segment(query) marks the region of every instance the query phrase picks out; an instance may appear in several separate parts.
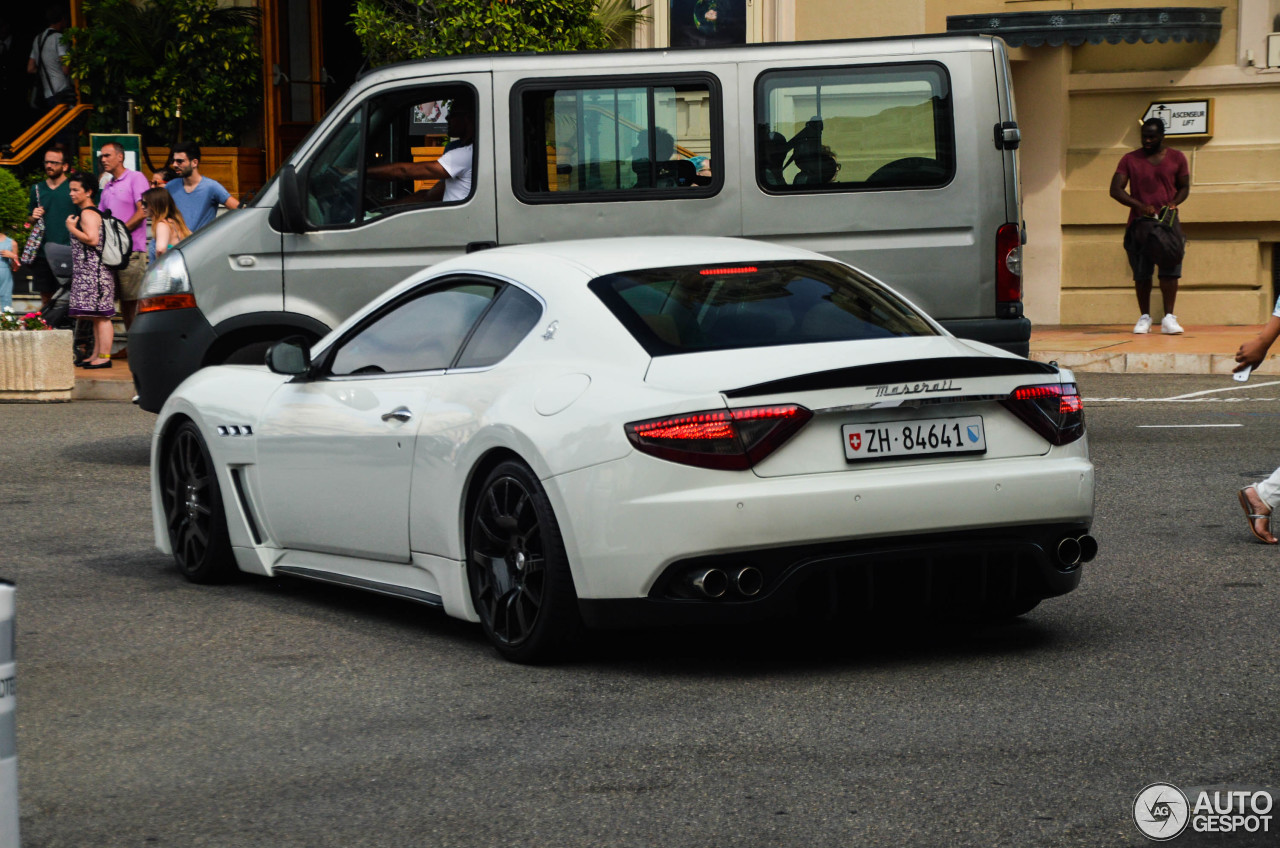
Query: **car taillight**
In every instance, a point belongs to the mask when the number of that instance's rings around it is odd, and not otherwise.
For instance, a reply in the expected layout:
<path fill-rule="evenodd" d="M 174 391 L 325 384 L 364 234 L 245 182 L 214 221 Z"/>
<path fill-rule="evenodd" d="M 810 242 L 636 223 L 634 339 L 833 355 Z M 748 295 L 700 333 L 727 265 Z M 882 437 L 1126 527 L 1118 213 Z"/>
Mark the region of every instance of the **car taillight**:
<path fill-rule="evenodd" d="M 1006 223 L 998 229 L 996 240 L 996 299 L 998 307 L 1002 304 L 1020 303 L 1022 299 L 1021 273 L 1022 269 L 1022 243 L 1020 226 L 1013 223 Z"/>
<path fill-rule="evenodd" d="M 764 459 L 794 435 L 813 416 L 811 411 L 799 405 L 789 404 L 724 410 L 710 410 L 625 424 L 626 435 L 638 451 L 670 461 L 708 468 L 734 470 L 749 469 Z"/>
<path fill-rule="evenodd" d="M 1065 445 L 1080 438 L 1084 432 L 1084 422 L 1082 400 L 1074 383 L 1027 386 L 1017 388 L 1002 404 L 1054 445 Z"/>

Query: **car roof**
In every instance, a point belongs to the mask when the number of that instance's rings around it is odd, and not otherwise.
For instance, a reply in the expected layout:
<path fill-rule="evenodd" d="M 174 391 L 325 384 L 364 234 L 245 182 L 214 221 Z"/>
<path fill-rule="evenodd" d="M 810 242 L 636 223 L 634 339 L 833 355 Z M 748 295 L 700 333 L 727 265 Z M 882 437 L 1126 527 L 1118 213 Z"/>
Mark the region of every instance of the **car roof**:
<path fill-rule="evenodd" d="M 494 271 L 509 267 L 512 257 L 528 262 L 536 257 L 540 262 L 558 261 L 575 266 L 590 277 L 654 268 L 693 265 L 720 265 L 731 263 L 795 260 L 803 261 L 822 260 L 831 261 L 829 257 L 799 248 L 747 239 L 699 236 L 635 236 L 513 245 L 470 254 L 443 262 L 432 268 L 433 274 L 465 270 L 484 271 L 492 264 Z"/>

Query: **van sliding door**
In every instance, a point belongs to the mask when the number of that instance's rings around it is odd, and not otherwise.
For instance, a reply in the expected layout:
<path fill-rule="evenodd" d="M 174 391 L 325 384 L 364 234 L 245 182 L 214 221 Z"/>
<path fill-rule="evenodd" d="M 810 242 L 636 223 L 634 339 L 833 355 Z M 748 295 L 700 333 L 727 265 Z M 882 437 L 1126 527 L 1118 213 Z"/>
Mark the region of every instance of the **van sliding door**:
<path fill-rule="evenodd" d="M 499 160 L 501 190 L 498 207 L 499 234 L 503 244 L 624 235 L 714 234 L 738 235 L 740 224 L 739 183 L 724 164 L 738 161 L 739 141 L 723 127 L 737 120 L 723 92 L 733 92 L 737 69 L 728 64 L 713 69 L 673 66 L 656 73 L 625 75 L 595 69 L 542 79 L 526 73 L 495 73 L 495 98 L 510 105 L 496 116 L 497 133 L 510 139 L 511 153 Z"/>

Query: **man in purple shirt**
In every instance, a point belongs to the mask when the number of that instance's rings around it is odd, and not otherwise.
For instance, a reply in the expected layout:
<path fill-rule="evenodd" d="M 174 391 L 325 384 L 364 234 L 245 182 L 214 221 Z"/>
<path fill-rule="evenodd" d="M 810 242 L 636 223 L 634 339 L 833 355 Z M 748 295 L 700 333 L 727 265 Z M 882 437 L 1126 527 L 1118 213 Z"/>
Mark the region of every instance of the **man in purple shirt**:
<path fill-rule="evenodd" d="M 99 207 L 108 211 L 131 231 L 133 249 L 128 266 L 118 273 L 118 287 L 122 317 L 127 331 L 136 315 L 137 301 L 146 267 L 146 216 L 140 201 L 143 193 L 151 187 L 143 173 L 125 168 L 123 146 L 115 142 L 107 142 L 101 149 L 99 155 L 104 171 L 111 179 L 102 189 Z"/>

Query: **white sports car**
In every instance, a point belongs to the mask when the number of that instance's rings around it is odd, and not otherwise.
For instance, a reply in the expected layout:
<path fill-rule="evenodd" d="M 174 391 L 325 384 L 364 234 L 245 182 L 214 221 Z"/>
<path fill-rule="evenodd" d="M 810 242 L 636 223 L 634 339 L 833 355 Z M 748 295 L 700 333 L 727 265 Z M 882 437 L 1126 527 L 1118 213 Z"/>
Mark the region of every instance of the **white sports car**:
<path fill-rule="evenodd" d="M 1069 372 L 951 336 L 891 289 L 845 264 L 799 249 L 741 240 L 671 237 L 532 244 L 473 253 L 436 265 L 404 282 L 335 329 L 311 349 L 285 341 L 270 349 L 267 366 L 205 368 L 182 383 L 159 414 L 152 445 L 153 515 L 157 543 L 195 583 L 226 579 L 237 571 L 300 576 L 416 600 L 480 624 L 501 655 L 518 662 L 546 659 L 568 647 L 583 628 L 702 621 L 742 621 L 790 612 L 859 615 L 872 611 L 966 609 L 1011 616 L 1074 588 L 1098 547 L 1090 535 L 1094 483 L 1078 390 Z"/>

